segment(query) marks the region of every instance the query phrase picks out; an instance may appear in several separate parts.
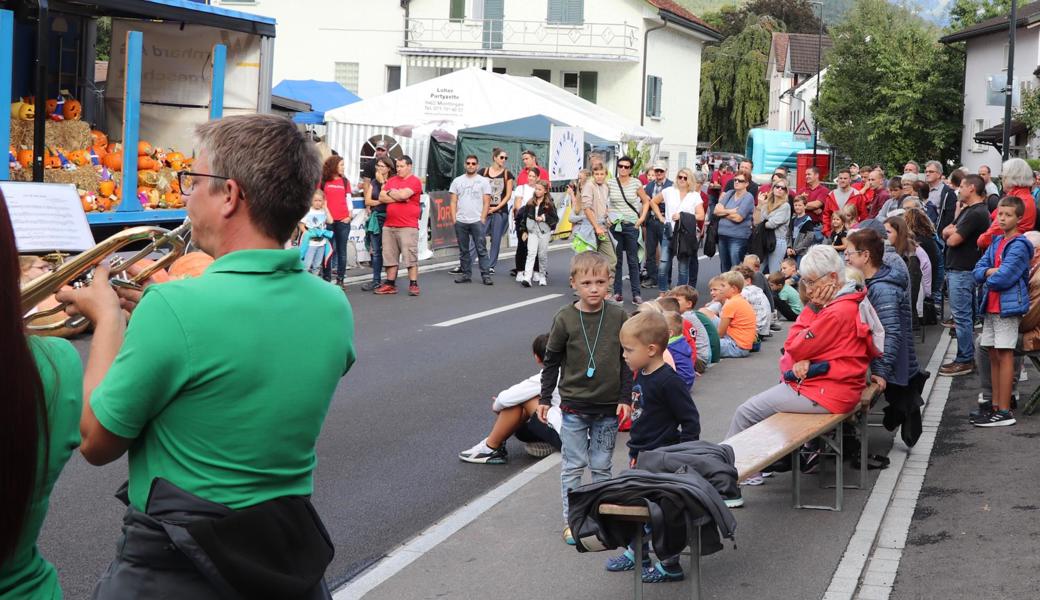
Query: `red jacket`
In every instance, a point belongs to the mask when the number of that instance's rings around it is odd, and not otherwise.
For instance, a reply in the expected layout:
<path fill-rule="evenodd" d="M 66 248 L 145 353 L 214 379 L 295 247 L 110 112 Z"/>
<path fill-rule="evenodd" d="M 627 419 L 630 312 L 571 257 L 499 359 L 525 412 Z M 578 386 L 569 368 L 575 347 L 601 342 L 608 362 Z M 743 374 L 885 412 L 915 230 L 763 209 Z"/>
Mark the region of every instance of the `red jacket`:
<path fill-rule="evenodd" d="M 795 362 L 807 360 L 813 363 L 826 361 L 829 365 L 828 373 L 798 382 L 788 382 L 791 388 L 835 414 L 845 414 L 853 411 L 860 401 L 860 396 L 866 384 L 866 376 L 870 361 L 878 355 L 869 326 L 860 318 L 859 305 L 866 295 L 866 290 L 841 295 L 817 313 L 807 304 L 789 331 L 780 365 L 781 373 L 790 369 Z"/>
<path fill-rule="evenodd" d="M 1023 217 L 1019 221 L 1017 228 L 1019 233 L 1024 233 L 1034 229 L 1037 209 L 1036 202 L 1032 196 L 1030 188 L 1026 187 L 1012 187 L 1006 195 L 1020 198 L 1025 206 Z M 991 224 L 990 228 L 979 236 L 977 243 L 978 247 L 982 249 L 987 249 L 995 236 L 1004 234 L 996 218 L 997 213 L 995 209 L 991 214 Z"/>
<path fill-rule="evenodd" d="M 839 208 L 833 190 L 831 190 L 828 194 L 824 202 L 823 215 L 823 220 L 822 222 L 824 235 L 829 237 L 831 233 L 831 222 L 833 213 L 838 212 Z M 854 188 L 850 188 L 852 191 L 847 203 L 853 203 L 855 206 L 855 198 L 859 195 L 859 191 Z M 858 220 L 864 220 L 861 214 Z M 857 211 L 859 210 L 857 206 Z"/>

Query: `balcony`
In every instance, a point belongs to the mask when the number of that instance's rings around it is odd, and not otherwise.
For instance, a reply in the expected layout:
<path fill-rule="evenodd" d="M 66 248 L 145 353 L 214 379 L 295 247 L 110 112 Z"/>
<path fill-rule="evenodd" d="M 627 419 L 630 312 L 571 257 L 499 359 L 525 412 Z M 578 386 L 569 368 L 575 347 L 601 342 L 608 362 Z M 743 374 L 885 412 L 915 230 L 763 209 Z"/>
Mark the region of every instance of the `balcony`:
<path fill-rule="evenodd" d="M 639 62 L 638 27 L 625 23 L 550 24 L 545 21 L 529 21 L 498 19 L 471 19 L 461 20 L 426 18 L 408 18 L 406 24 L 407 39 L 405 47 L 400 50 L 402 54 L 416 56 L 453 56 L 560 59 Z"/>

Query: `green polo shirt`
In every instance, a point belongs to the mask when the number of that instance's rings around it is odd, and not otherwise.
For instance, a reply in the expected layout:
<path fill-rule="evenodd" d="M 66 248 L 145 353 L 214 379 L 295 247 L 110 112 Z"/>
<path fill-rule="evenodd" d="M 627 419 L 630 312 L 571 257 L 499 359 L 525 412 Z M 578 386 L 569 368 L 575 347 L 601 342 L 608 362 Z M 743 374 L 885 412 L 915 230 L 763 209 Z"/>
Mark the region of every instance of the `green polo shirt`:
<path fill-rule="evenodd" d="M 282 496 L 311 494 L 316 441 L 337 383 L 355 361 L 352 310 L 341 289 L 305 272 L 296 250 L 241 250 L 219 258 L 199 277 L 149 286 L 131 319 L 122 348 L 102 383 L 93 393 L 89 402 L 99 422 L 111 433 L 134 440 L 129 450 L 129 499 L 135 508 L 145 511 L 152 480 L 160 477 L 197 496 L 237 509 Z"/>

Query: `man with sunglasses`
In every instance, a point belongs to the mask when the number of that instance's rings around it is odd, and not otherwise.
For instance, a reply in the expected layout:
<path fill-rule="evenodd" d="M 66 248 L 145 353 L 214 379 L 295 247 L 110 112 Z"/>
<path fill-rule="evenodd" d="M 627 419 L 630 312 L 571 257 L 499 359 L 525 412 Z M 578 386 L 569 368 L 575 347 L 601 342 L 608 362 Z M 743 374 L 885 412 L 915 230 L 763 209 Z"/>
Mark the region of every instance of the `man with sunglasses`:
<path fill-rule="evenodd" d="M 645 221 L 650 204 L 650 198 L 637 178 L 632 176 L 634 161 L 630 156 L 622 156 L 617 163 L 617 176 L 608 180 L 608 218 L 612 233 L 616 241 L 616 263 L 614 285 L 614 302 L 623 303 L 623 279 L 624 265 L 627 260 L 633 304 L 642 304 L 640 292 L 640 271 L 638 254 L 640 243 L 640 228 Z"/>
<path fill-rule="evenodd" d="M 471 246 L 475 246 L 483 285 L 494 285 L 489 270 L 489 261 L 484 230 L 491 199 L 491 188 L 487 178 L 477 174 L 479 163 L 476 155 L 468 155 L 464 161 L 465 174 L 458 176 L 450 185 L 451 210 L 455 223 L 455 229 L 460 255 L 460 275 L 455 279 L 455 283 L 470 283 L 472 270 Z"/>
<path fill-rule="evenodd" d="M 651 202 L 645 225 L 645 254 L 644 267 L 647 275 L 641 286 L 648 288 L 654 288 L 658 283 L 658 250 L 662 242 L 662 237 L 664 230 L 664 218 L 659 207 Z M 673 181 L 667 178 L 667 163 L 661 159 L 654 163 L 652 170 L 653 178 L 644 186 L 644 190 L 649 198 L 654 198 L 673 185 Z"/>

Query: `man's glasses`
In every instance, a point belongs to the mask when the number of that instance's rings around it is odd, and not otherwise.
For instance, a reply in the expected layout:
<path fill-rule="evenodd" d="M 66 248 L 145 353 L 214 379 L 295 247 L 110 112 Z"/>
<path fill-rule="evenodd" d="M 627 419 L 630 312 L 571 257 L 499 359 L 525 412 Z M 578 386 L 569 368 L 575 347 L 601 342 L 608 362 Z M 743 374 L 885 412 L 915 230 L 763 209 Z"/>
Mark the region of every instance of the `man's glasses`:
<path fill-rule="evenodd" d="M 845 250 L 843 253 L 846 258 L 850 258 L 851 256 L 865 252 L 865 250 Z"/>
<path fill-rule="evenodd" d="M 628 164 L 618 164 L 618 169 L 626 169 L 630 170 L 632 167 L 632 165 Z"/>
<path fill-rule="evenodd" d="M 475 166 L 479 163 L 471 161 L 468 161 L 464 164 L 467 166 Z"/>
<path fill-rule="evenodd" d="M 213 178 L 227 181 L 232 178 L 217 175 L 196 173 L 185 171 L 180 171 L 177 175 L 180 188 L 181 194 L 186 195 L 190 195 L 201 178 Z"/>

